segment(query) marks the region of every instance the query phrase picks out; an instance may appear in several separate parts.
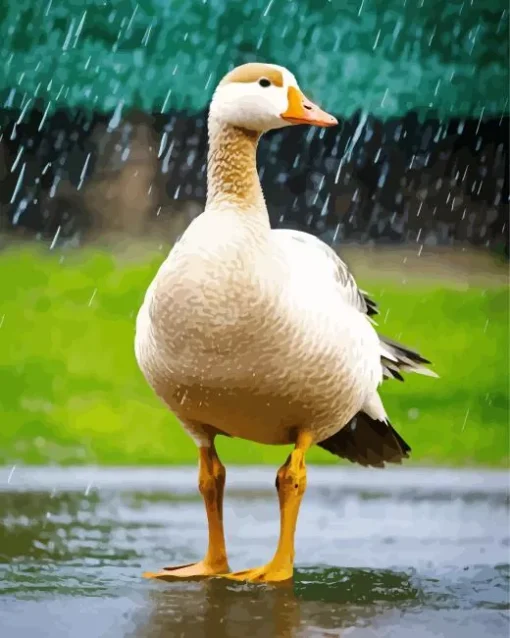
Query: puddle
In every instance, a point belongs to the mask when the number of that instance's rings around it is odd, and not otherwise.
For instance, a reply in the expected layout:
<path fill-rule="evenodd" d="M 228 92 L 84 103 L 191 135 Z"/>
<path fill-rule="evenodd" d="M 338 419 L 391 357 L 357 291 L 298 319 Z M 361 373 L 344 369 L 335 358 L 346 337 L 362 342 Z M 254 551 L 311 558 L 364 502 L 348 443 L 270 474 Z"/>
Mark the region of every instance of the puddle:
<path fill-rule="evenodd" d="M 218 580 L 196 583 L 164 583 L 142 580 L 141 573 L 167 564 L 188 562 L 202 558 L 206 536 L 205 514 L 196 490 L 196 469 L 15 468 L 0 468 L 0 624 L 3 636 L 61 638 L 192 636 L 283 636 L 425 637 L 432 636 L 509 636 L 509 545 L 508 476 L 504 473 L 402 468 L 380 471 L 331 466 L 311 469 L 297 534 L 296 575 L 293 585 L 276 587 L 232 583 Z M 271 557 L 278 535 L 278 512 L 272 468 L 228 468 L 225 521 L 230 563 L 234 570 L 259 565 Z"/>

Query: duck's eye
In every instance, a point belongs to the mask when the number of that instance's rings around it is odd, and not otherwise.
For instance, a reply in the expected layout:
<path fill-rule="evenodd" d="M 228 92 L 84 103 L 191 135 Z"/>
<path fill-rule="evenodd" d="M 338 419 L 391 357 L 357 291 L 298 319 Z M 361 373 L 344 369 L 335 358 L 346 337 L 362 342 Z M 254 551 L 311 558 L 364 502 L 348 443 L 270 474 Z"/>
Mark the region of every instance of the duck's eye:
<path fill-rule="evenodd" d="M 262 87 L 267 87 L 271 86 L 271 81 L 266 78 L 261 78 L 259 81 L 259 85 Z"/>

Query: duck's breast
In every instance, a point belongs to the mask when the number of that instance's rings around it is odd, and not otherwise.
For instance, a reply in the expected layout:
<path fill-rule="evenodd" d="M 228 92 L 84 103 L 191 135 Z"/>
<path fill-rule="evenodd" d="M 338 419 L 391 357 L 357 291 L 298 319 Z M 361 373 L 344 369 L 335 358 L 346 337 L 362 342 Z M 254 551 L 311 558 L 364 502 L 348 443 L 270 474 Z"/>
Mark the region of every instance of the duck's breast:
<path fill-rule="evenodd" d="M 194 384 L 207 378 L 210 383 L 220 380 L 235 382 L 244 372 L 238 362 L 254 351 L 254 343 L 261 345 L 266 340 L 274 312 L 276 279 L 263 275 L 260 241 L 257 251 L 242 229 L 237 230 L 233 224 L 224 229 L 220 218 L 206 242 L 206 227 L 200 227 L 200 233 L 191 233 L 178 244 L 161 267 L 149 289 L 137 322 L 137 350 L 141 353 L 142 367 L 149 365 L 158 369 L 150 376 L 159 378 L 159 385 Z M 146 350 L 153 351 L 150 357 Z"/>

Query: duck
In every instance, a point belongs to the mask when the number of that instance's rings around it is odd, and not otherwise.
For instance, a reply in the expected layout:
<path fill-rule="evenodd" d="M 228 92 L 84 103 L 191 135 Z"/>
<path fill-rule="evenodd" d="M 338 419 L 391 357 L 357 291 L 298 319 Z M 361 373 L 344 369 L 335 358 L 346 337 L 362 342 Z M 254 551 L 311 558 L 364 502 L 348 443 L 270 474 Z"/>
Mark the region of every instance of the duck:
<path fill-rule="evenodd" d="M 136 320 L 135 353 L 141 372 L 158 397 L 177 418 L 199 449 L 198 488 L 203 498 L 208 524 L 208 543 L 203 560 L 144 573 L 146 577 L 164 580 L 197 579 L 214 577 L 253 582 L 278 582 L 291 580 L 294 572 L 295 530 L 307 483 L 306 454 L 316 444 L 334 455 L 365 466 L 383 467 L 388 463 L 400 463 L 410 454 L 410 447 L 391 425 L 378 390 L 385 378 L 402 379 L 405 372 L 436 376 L 429 366 L 430 362 L 417 352 L 377 333 L 376 324 L 377 305 L 356 283 L 355 278 L 334 250 L 315 236 L 302 231 L 271 228 L 268 211 L 257 170 L 257 144 L 263 133 L 288 126 L 333 127 L 339 121 L 304 95 L 294 75 L 282 65 L 249 62 L 233 69 L 220 81 L 211 99 L 208 119 L 207 192 L 204 211 L 193 220 L 162 263 L 147 290 Z M 293 445 L 292 451 L 275 474 L 280 513 L 279 541 L 273 557 L 263 566 L 230 572 L 224 535 L 223 504 L 226 473 L 214 443 L 217 436 L 235 437 L 265 445 Z"/>

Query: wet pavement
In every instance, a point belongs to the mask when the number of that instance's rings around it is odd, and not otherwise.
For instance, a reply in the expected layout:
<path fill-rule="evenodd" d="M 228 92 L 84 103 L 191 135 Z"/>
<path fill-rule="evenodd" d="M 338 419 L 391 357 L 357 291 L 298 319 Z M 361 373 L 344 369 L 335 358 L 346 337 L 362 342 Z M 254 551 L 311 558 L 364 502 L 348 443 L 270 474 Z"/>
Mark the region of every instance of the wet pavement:
<path fill-rule="evenodd" d="M 183 637 L 277 637 L 334 636 L 403 638 L 509 636 L 509 581 L 510 570 L 509 479 L 507 473 L 405 468 L 374 470 L 341 466 L 309 467 L 308 489 L 303 503 L 297 534 L 295 581 L 289 586 L 248 585 L 219 580 L 185 583 L 163 583 L 141 579 L 142 572 L 170 564 L 190 562 L 201 558 L 205 547 L 206 530 L 204 509 L 196 488 L 196 469 L 0 468 L 0 636 L 7 638 Z M 274 551 L 278 530 L 278 512 L 273 468 L 228 468 L 225 521 L 230 563 L 234 570 L 266 563 Z"/>

